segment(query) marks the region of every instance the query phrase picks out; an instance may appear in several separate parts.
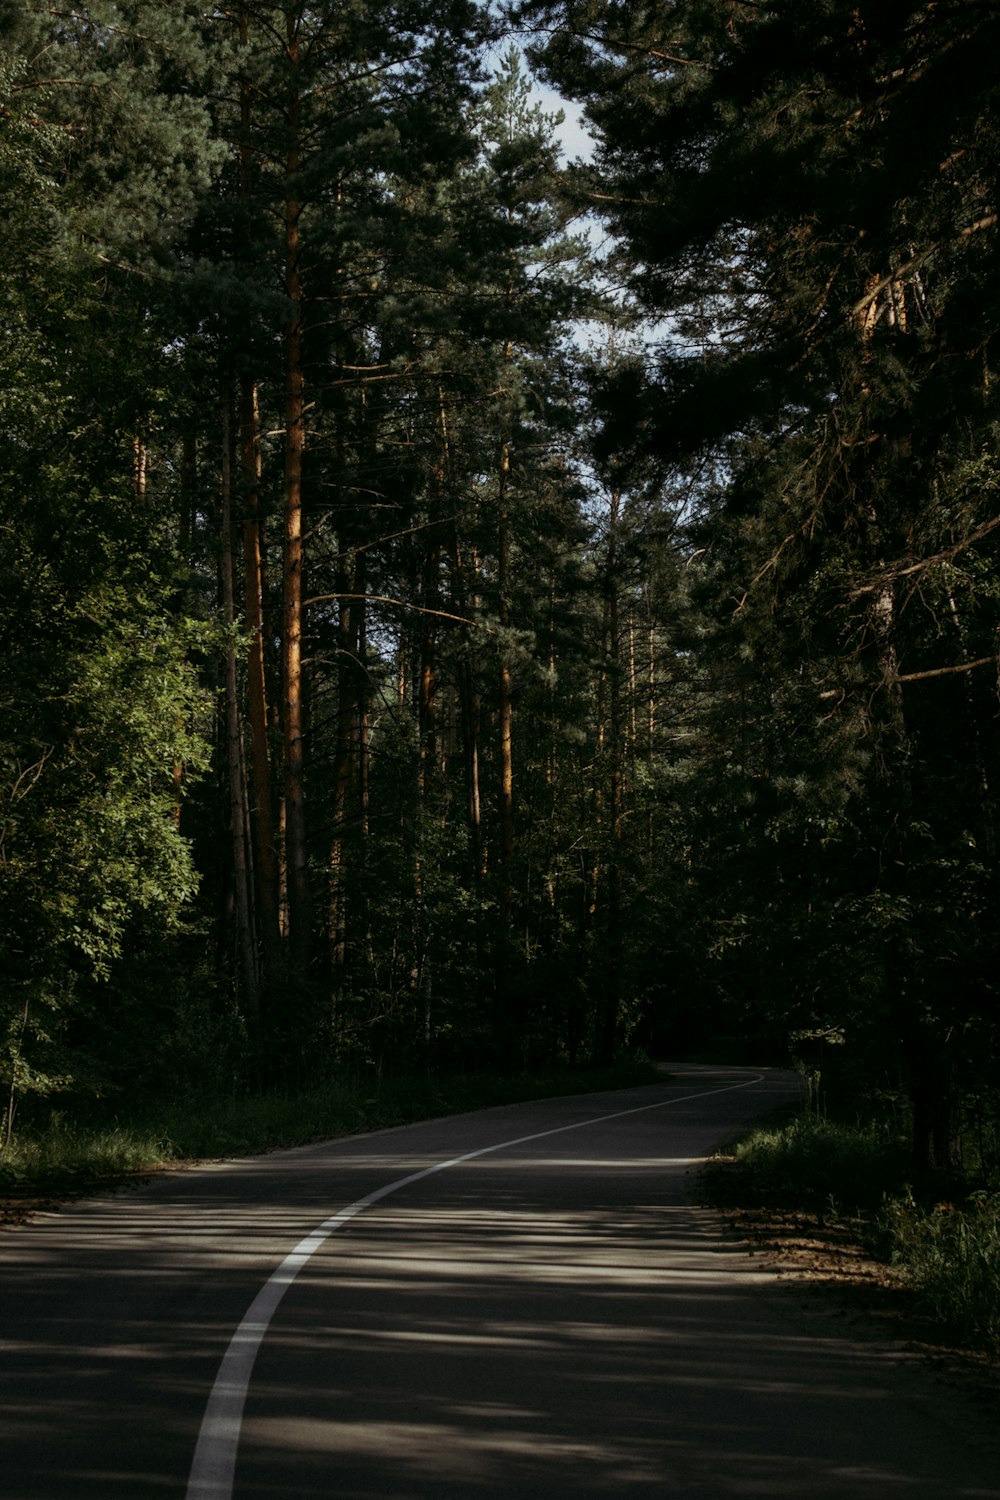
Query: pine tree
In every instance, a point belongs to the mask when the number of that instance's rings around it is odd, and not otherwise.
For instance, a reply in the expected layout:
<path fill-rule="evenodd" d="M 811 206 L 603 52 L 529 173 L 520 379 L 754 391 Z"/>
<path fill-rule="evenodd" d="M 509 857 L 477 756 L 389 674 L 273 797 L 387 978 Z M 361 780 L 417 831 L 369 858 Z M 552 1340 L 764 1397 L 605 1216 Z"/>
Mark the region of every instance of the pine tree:
<path fill-rule="evenodd" d="M 831 4 L 806 8 L 679 4 L 668 8 L 612 4 L 521 7 L 536 22 L 559 17 L 543 55 L 554 77 L 586 102 L 601 141 L 595 174 L 582 184 L 620 238 L 622 267 L 639 299 L 669 329 L 649 377 L 608 390 L 605 445 L 654 459 L 674 485 L 712 455 L 722 480 L 704 487 L 704 524 L 699 534 L 719 604 L 719 684 L 730 699 L 731 743 L 719 745 L 721 762 L 739 766 L 745 832 L 712 886 L 757 893 L 743 909 L 746 970 L 784 974 L 778 990 L 799 994 L 790 1024 L 820 1031 L 844 1025 L 856 1050 L 886 1060 L 900 1038 L 914 1098 L 918 1153 L 945 1162 L 954 1148 L 952 1073 L 969 1070 L 986 1037 L 993 1048 L 992 938 L 974 915 L 995 885 L 991 720 L 985 711 L 996 621 L 991 571 L 994 420 L 989 348 L 996 321 L 995 81 L 988 63 L 999 23 L 992 7 Z M 966 725 L 961 750 L 941 733 L 943 704 Z M 752 871 L 762 865 L 777 872 L 763 901 Z M 786 1003 L 771 983 L 759 1004 L 777 1014 Z"/>

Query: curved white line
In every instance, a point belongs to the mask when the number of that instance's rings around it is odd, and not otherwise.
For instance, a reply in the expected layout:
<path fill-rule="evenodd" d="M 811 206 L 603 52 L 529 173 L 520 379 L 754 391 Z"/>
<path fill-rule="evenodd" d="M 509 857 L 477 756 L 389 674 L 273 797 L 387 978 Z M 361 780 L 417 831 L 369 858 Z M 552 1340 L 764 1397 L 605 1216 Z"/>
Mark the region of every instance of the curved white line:
<path fill-rule="evenodd" d="M 205 1411 L 188 1481 L 186 1500 L 231 1500 L 244 1405 L 256 1356 L 280 1302 L 302 1268 L 330 1236 L 365 1209 L 409 1185 L 463 1163 L 527 1143 L 604 1122 L 742 1088 L 764 1080 L 764 1073 L 741 1082 L 619 1111 L 509 1140 L 455 1157 L 403 1177 L 359 1199 L 322 1223 L 290 1252 L 258 1293 L 232 1338 L 220 1365 Z"/>

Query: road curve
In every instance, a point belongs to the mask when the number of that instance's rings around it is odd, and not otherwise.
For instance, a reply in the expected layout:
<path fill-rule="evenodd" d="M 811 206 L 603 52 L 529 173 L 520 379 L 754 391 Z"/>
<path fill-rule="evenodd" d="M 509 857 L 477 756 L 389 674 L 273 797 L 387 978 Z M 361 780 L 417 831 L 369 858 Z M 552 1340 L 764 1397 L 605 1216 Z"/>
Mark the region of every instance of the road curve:
<path fill-rule="evenodd" d="M 73 1206 L 0 1236 L 1 1500 L 328 1500 L 512 1500 L 516 1497 L 807 1497 L 812 1500 L 1000 1498 L 998 1456 L 942 1403 L 920 1369 L 884 1343 L 848 1338 L 758 1259 L 720 1240 L 716 1218 L 686 1201 L 690 1167 L 749 1120 L 795 1093 L 797 1079 L 781 1071 L 697 1068 L 680 1071 L 665 1085 L 512 1106 L 160 1177 L 129 1194 Z"/>

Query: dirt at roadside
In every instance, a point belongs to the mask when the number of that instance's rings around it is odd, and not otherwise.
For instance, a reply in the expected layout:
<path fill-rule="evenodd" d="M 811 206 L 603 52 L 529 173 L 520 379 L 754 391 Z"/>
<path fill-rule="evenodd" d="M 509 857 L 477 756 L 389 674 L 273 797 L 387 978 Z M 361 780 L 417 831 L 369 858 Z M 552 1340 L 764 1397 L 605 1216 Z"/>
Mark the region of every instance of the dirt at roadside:
<path fill-rule="evenodd" d="M 852 1333 L 889 1340 L 922 1357 L 942 1380 L 960 1389 L 990 1415 L 1000 1421 L 1000 1357 L 959 1347 L 945 1329 L 921 1310 L 918 1296 L 903 1284 L 893 1268 L 878 1260 L 864 1244 L 864 1227 L 861 1221 L 749 1202 L 747 1186 L 734 1157 L 720 1154 L 707 1165 L 699 1178 L 700 1198 L 721 1213 L 727 1232 L 745 1244 L 751 1253 L 768 1257 L 782 1279 L 825 1298 L 831 1314 L 851 1321 Z"/>
<path fill-rule="evenodd" d="M 67 1204 L 103 1194 L 114 1195 L 134 1191 L 151 1177 L 166 1171 L 179 1170 L 190 1163 L 179 1161 L 163 1164 L 153 1164 L 131 1173 L 106 1176 L 89 1176 L 85 1174 L 49 1184 L 46 1189 L 36 1186 L 20 1188 L 0 1184 L 0 1232 L 36 1218 L 40 1214 L 56 1212 Z"/>
<path fill-rule="evenodd" d="M 20 1224 L 42 1212 L 56 1210 L 66 1199 L 66 1195 L 56 1196 L 4 1196 L 0 1197 L 0 1229 L 11 1227 Z"/>

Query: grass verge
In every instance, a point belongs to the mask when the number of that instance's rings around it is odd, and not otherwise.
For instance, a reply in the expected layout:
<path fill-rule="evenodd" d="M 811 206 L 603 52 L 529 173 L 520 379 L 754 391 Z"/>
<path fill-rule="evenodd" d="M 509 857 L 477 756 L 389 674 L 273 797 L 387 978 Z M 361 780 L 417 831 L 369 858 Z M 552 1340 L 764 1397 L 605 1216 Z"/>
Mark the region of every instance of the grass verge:
<path fill-rule="evenodd" d="M 959 1205 L 946 1200 L 930 1206 L 920 1204 L 908 1193 L 886 1202 L 876 1220 L 876 1230 L 891 1264 L 906 1284 L 916 1291 L 922 1305 L 965 1345 L 1000 1354 L 1000 1193 L 975 1192 Z"/>
<path fill-rule="evenodd" d="M 852 1268 L 863 1262 L 881 1268 L 882 1285 L 908 1291 L 915 1315 L 937 1329 L 942 1339 L 965 1348 L 1000 1355 L 1000 1193 L 981 1190 L 945 1202 L 929 1188 L 919 1192 L 910 1180 L 909 1158 L 902 1138 L 885 1126 L 852 1127 L 803 1113 L 758 1128 L 710 1163 L 702 1178 L 703 1196 L 758 1240 L 765 1239 L 780 1253 L 797 1254 L 802 1272 L 824 1279 L 852 1279 Z"/>

